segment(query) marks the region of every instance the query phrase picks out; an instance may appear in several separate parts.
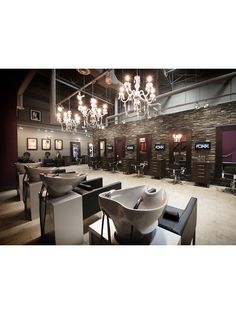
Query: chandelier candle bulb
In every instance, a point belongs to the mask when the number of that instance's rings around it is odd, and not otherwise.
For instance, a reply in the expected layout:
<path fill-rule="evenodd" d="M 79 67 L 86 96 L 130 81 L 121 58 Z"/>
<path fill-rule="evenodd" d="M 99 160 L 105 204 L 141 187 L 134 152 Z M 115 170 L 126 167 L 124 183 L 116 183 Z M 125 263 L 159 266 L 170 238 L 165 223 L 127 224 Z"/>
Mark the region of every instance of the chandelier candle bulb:
<path fill-rule="evenodd" d="M 125 76 L 125 81 L 128 82 L 130 81 L 130 76 L 128 75 Z"/>
<path fill-rule="evenodd" d="M 153 79 L 151 75 L 150 74 L 147 78 L 147 81 L 148 83 L 152 82 Z"/>

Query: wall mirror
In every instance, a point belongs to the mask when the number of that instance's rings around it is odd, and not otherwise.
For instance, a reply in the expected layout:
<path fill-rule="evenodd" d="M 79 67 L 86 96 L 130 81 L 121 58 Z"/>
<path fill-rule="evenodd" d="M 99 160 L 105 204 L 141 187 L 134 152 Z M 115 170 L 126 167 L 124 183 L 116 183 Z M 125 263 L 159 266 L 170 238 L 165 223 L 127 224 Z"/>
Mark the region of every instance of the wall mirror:
<path fill-rule="evenodd" d="M 191 143 L 192 131 L 188 129 L 174 129 L 176 130 L 171 130 L 169 134 L 169 167 L 184 167 L 185 169 L 185 174 L 191 174 Z"/>
<path fill-rule="evenodd" d="M 142 134 L 137 136 L 137 161 L 142 162 L 146 161 L 149 163 L 151 158 L 152 148 L 152 144 L 151 146 L 152 140 L 152 135 L 150 134 Z"/>
<path fill-rule="evenodd" d="M 79 158 L 81 155 L 80 142 L 70 142 L 70 146 L 71 154 L 72 162 L 77 162 Z"/>
<path fill-rule="evenodd" d="M 98 142 L 98 157 L 101 158 L 105 157 L 106 155 L 106 139 L 99 139 Z"/>
<path fill-rule="evenodd" d="M 120 159 L 125 157 L 125 151 L 126 137 L 117 137 L 114 139 L 114 143 L 115 149 L 114 147 L 115 152 L 115 154 L 114 152 L 115 158 L 116 160 L 120 160 Z"/>
<path fill-rule="evenodd" d="M 93 157 L 94 155 L 93 144 L 92 143 L 88 143 L 88 157 Z"/>

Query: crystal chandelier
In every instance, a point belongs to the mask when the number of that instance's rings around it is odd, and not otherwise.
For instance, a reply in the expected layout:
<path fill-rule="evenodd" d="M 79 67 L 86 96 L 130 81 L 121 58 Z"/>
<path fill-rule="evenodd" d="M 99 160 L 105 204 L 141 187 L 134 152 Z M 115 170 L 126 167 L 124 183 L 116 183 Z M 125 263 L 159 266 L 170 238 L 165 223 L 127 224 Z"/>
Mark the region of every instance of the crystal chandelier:
<path fill-rule="evenodd" d="M 71 132 L 77 132 L 78 127 L 80 123 L 80 118 L 78 114 L 76 112 L 72 118 L 72 112 L 70 109 L 70 102 L 69 105 L 69 109 L 68 111 L 64 111 L 64 107 L 60 104 L 57 108 L 57 120 L 61 125 L 61 129 L 62 131 Z"/>
<path fill-rule="evenodd" d="M 145 91 L 141 90 L 140 89 L 140 76 L 138 75 L 137 74 L 134 78 L 134 88 L 133 90 L 131 89 L 130 76 L 126 75 L 125 79 L 125 83 L 120 88 L 119 96 L 118 99 L 120 99 L 124 104 L 126 116 L 130 110 L 129 110 L 128 106 L 128 102 L 132 102 L 133 104 L 133 109 L 137 114 L 138 115 L 142 112 L 149 117 L 150 117 L 149 110 L 150 105 L 155 101 L 156 97 L 155 93 L 155 89 L 153 86 L 152 80 L 152 76 L 148 76 L 146 80 L 147 80 L 145 88 Z"/>
<path fill-rule="evenodd" d="M 107 105 L 108 104 L 103 104 L 103 108 L 98 108 L 97 105 L 97 101 L 96 99 L 92 97 L 90 101 L 91 107 L 92 108 L 87 108 L 87 106 L 83 104 L 83 100 L 81 99 L 85 96 L 79 92 L 77 96 L 78 101 L 79 105 L 78 104 L 78 109 L 82 114 L 83 118 L 84 128 L 90 127 L 95 128 L 104 128 L 103 121 L 103 117 L 108 114 Z"/>

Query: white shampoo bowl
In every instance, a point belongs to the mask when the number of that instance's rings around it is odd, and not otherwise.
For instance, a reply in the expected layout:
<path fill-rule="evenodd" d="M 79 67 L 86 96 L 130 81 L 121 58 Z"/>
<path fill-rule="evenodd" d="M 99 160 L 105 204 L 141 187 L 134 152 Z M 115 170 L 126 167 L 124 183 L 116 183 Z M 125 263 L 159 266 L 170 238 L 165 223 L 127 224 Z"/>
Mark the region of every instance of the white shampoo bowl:
<path fill-rule="evenodd" d="M 40 174 L 44 173 L 44 174 L 48 173 L 52 173 L 56 171 L 58 169 L 55 167 L 50 168 L 40 167 L 35 168 L 33 167 L 25 166 L 25 171 L 28 176 L 29 180 L 30 183 L 37 182 L 41 181 Z"/>
<path fill-rule="evenodd" d="M 62 174 L 54 175 L 50 174 L 46 175 L 42 175 L 41 178 L 47 188 L 47 189 L 49 196 L 53 198 L 62 196 L 72 191 L 73 188 L 75 187 L 86 178 L 86 174 L 80 173 L 74 173 L 68 174 L 64 173 Z"/>
<path fill-rule="evenodd" d="M 24 163 L 17 162 L 15 163 L 16 167 L 16 168 L 18 172 L 18 173 L 23 174 L 25 173 L 25 166 L 34 168 L 38 167 L 42 165 L 42 162 L 28 163 Z"/>
<path fill-rule="evenodd" d="M 167 195 L 164 189 L 156 189 L 156 192 L 152 193 L 147 192 L 148 188 L 144 185 L 138 186 L 124 189 L 101 193 L 99 196 L 99 201 L 101 209 L 112 219 L 116 229 L 116 239 L 122 244 L 145 244 L 152 239 L 155 234 L 158 223 L 158 219 L 161 215 L 167 203 Z M 133 208 L 137 201 L 141 196 L 143 200 L 137 209 Z"/>

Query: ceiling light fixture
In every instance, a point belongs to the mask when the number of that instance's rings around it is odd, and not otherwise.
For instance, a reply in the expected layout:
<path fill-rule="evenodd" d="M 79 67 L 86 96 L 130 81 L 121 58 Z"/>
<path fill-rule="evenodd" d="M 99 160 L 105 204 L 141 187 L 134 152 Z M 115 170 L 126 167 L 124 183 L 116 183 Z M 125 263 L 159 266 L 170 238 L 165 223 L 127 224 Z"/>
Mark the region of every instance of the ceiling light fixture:
<path fill-rule="evenodd" d="M 102 108 L 98 108 L 97 105 L 97 101 L 93 96 L 93 88 L 92 90 L 92 97 L 90 100 L 91 108 L 87 108 L 87 106 L 83 105 L 83 101 L 82 99 L 86 96 L 83 95 L 79 92 L 77 96 L 78 102 L 79 103 L 78 107 L 78 111 L 82 113 L 83 119 L 84 128 L 89 128 L 87 127 L 94 128 L 104 128 L 103 121 L 103 117 L 108 114 L 107 105 L 108 104 L 103 104 Z"/>
<path fill-rule="evenodd" d="M 140 76 L 138 75 L 137 74 L 134 78 L 134 89 L 132 89 L 130 81 L 130 76 L 126 74 L 124 84 L 120 88 L 119 96 L 118 99 L 120 99 L 123 103 L 125 108 L 125 112 L 127 116 L 130 110 L 131 111 L 129 107 L 128 106 L 128 102 L 132 102 L 133 104 L 133 109 L 137 114 L 138 116 L 142 111 L 149 119 L 150 117 L 150 111 L 149 113 L 150 105 L 156 100 L 155 89 L 153 86 L 152 80 L 152 76 L 148 76 L 146 80 L 145 91 L 141 90 L 140 89 Z"/>
<path fill-rule="evenodd" d="M 72 115 L 72 111 L 70 109 L 70 99 L 69 102 L 69 109 L 68 111 L 64 111 L 64 107 L 60 104 L 58 105 L 57 110 L 57 120 L 61 125 L 61 130 L 63 131 L 76 133 L 79 125 L 80 123 L 80 118 L 78 114 L 76 112 L 73 117 Z"/>

